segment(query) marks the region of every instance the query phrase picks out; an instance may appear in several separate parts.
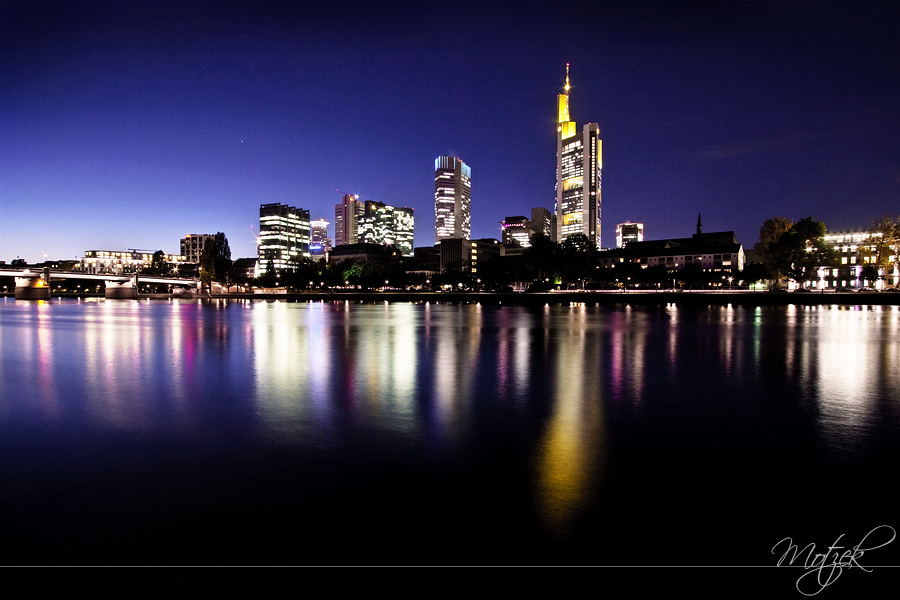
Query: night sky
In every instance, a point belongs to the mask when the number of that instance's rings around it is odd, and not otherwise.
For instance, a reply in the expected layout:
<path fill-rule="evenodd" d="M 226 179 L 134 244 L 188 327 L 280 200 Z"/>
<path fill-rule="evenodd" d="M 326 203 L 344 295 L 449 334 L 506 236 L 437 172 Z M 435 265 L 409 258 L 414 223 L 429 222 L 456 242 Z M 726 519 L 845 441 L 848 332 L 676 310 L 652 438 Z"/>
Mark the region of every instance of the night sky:
<path fill-rule="evenodd" d="M 900 10 L 888 2 L 611 2 L 499 3 L 487 8 L 481 2 L 324 2 L 318 8 L 261 2 L 52 2 L 7 0 L 0 5 L 0 260 L 72 259 L 90 249 L 160 249 L 177 254 L 184 234 L 226 232 L 234 257 L 255 256 L 259 204 L 282 201 L 331 221 L 342 192 L 415 209 L 417 247 L 434 243 L 433 158 L 444 153 L 458 156 L 472 167 L 472 237 L 499 237 L 499 220 L 542 206 L 553 210 L 555 173 L 555 102 L 571 62 L 571 113 L 579 128 L 587 121 L 600 123 L 603 140 L 602 234 L 604 247 L 613 245 L 616 222 L 644 221 L 647 239 L 689 236 L 701 212 L 705 231 L 734 230 L 746 248 L 752 247 L 766 217 L 816 217 L 834 231 L 868 227 L 875 216 L 900 213 Z"/>

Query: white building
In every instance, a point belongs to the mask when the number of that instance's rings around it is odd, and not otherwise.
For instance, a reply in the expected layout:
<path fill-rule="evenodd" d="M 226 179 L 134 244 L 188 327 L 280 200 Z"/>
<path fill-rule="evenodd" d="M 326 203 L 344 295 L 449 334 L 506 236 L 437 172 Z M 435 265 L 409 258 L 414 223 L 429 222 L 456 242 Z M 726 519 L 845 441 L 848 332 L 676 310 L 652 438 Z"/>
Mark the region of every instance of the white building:
<path fill-rule="evenodd" d="M 310 256 L 309 250 L 311 231 L 309 211 L 277 203 L 260 205 L 260 232 L 258 242 L 258 275 L 266 274 L 270 264 L 275 270 L 294 268 L 301 260 Z"/>
<path fill-rule="evenodd" d="M 643 223 L 633 223 L 629 222 L 617 224 L 616 231 L 616 248 L 621 248 L 630 242 L 641 242 L 644 238 L 644 227 Z"/>
<path fill-rule="evenodd" d="M 435 243 L 439 243 L 443 239 L 457 238 L 470 240 L 471 224 L 470 209 L 471 187 L 471 168 L 458 158 L 446 156 L 441 156 L 435 159 Z"/>

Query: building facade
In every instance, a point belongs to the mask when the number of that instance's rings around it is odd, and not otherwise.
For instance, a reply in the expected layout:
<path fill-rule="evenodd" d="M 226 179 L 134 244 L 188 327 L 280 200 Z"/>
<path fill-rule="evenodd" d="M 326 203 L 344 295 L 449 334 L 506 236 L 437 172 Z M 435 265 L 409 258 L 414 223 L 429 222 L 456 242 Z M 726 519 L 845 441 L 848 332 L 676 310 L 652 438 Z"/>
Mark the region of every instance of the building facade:
<path fill-rule="evenodd" d="M 897 253 L 900 249 L 892 248 L 893 254 L 887 257 L 889 266 L 885 268 L 877 266 L 876 253 L 881 234 L 862 231 L 842 232 L 827 234 L 824 239 L 825 243 L 832 247 L 837 257 L 836 264 L 817 267 L 815 281 L 804 283 L 808 287 L 814 287 L 820 289 L 855 289 L 867 287 L 881 289 L 900 284 L 900 269 L 897 264 Z"/>
<path fill-rule="evenodd" d="M 471 230 L 470 204 L 471 194 L 471 168 L 457 157 L 441 156 L 435 159 L 435 243 L 440 243 L 440 240 L 454 238 L 469 239 Z"/>
<path fill-rule="evenodd" d="M 531 222 L 524 216 L 512 216 L 506 218 L 501 222 L 502 238 L 503 246 L 516 245 L 526 248 L 531 246 L 531 239 L 532 231 Z"/>
<path fill-rule="evenodd" d="M 82 259 L 73 267 L 77 271 L 93 274 L 120 274 L 135 273 L 152 266 L 154 252 L 143 250 L 86 250 Z M 172 269 L 172 274 L 177 276 L 179 267 L 186 265 L 190 262 L 186 256 L 165 254 L 165 260 Z"/>
<path fill-rule="evenodd" d="M 616 248 L 621 248 L 630 242 L 641 242 L 644 238 L 644 227 L 643 223 L 635 223 L 627 222 L 623 223 L 617 224 L 616 231 Z"/>
<path fill-rule="evenodd" d="M 199 263 L 202 255 L 203 249 L 207 241 L 211 240 L 221 248 L 228 248 L 227 238 L 223 232 L 219 232 L 215 234 L 189 234 L 180 240 L 180 245 L 181 255 L 185 257 L 187 262 L 195 263 Z"/>
<path fill-rule="evenodd" d="M 331 240 L 328 236 L 328 221 L 320 218 L 310 222 L 310 254 L 316 256 L 321 256 L 327 254 L 331 251 Z"/>
<path fill-rule="evenodd" d="M 208 234 L 188 234 L 180 240 L 180 249 L 181 255 L 186 257 L 189 262 L 199 263 L 205 241 L 215 236 Z"/>
<path fill-rule="evenodd" d="M 570 120 L 569 105 L 569 67 L 567 63 L 564 93 L 558 95 L 557 159 L 556 190 L 557 241 L 561 243 L 569 236 L 580 233 L 585 235 L 596 248 L 601 248 L 601 199 L 602 143 L 599 126 L 594 123 L 587 123 L 579 134 L 575 122 Z"/>
<path fill-rule="evenodd" d="M 342 197 L 342 202 L 335 205 L 335 231 L 334 246 L 354 244 L 359 243 L 358 233 L 358 217 L 363 212 L 364 206 L 357 196 L 347 194 Z"/>
<path fill-rule="evenodd" d="M 600 266 L 604 268 L 614 267 L 624 262 L 632 263 L 644 269 L 660 266 L 674 272 L 690 268 L 697 269 L 701 272 L 733 276 L 744 268 L 745 257 L 743 248 L 732 231 L 727 232 L 697 233 L 689 238 L 682 238 L 634 242 L 630 242 L 622 248 L 601 252 L 599 258 Z"/>
<path fill-rule="evenodd" d="M 531 212 L 531 226 L 533 235 L 541 235 L 546 237 L 551 240 L 555 238 L 555 228 L 554 224 L 555 218 L 553 214 L 547 209 L 543 207 L 534 207 Z"/>
<path fill-rule="evenodd" d="M 300 261 L 310 256 L 310 245 L 311 229 L 309 211 L 303 209 L 277 203 L 260 205 L 260 221 L 258 247 L 258 275 L 265 275 L 270 268 L 277 270 L 294 268 Z"/>

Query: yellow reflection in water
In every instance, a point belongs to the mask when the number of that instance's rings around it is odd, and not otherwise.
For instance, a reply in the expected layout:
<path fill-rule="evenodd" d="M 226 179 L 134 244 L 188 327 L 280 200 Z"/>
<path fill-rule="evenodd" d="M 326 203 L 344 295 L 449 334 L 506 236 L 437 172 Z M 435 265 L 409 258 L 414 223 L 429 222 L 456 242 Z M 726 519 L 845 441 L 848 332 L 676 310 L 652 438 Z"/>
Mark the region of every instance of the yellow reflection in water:
<path fill-rule="evenodd" d="M 573 307 L 569 312 L 569 322 L 565 337 L 558 345 L 556 355 L 556 384 L 553 413 L 540 445 L 537 460 L 537 497 L 540 510 L 549 528 L 559 535 L 565 534 L 574 519 L 600 486 L 605 464 L 606 438 L 601 395 L 597 381 L 602 375 L 600 371 L 599 341 L 595 330 L 586 328 L 586 312 Z"/>

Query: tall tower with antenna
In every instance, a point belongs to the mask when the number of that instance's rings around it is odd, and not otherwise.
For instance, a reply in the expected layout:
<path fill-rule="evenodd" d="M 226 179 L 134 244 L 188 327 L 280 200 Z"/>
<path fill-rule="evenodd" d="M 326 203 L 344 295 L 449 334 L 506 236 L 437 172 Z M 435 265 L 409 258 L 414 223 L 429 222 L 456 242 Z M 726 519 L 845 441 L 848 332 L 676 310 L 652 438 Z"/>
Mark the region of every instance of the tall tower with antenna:
<path fill-rule="evenodd" d="M 557 159 L 556 190 L 557 241 L 561 243 L 568 237 L 578 233 L 583 233 L 594 246 L 601 248 L 601 197 L 602 143 L 599 126 L 595 123 L 586 123 L 579 134 L 576 124 L 570 117 L 569 93 L 570 89 L 569 70 L 570 66 L 567 62 L 564 92 L 558 95 Z"/>

